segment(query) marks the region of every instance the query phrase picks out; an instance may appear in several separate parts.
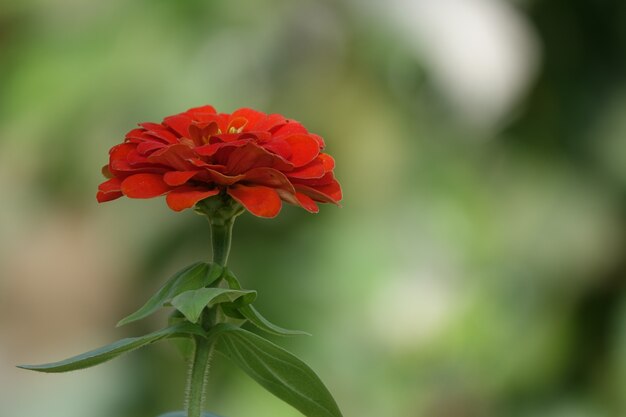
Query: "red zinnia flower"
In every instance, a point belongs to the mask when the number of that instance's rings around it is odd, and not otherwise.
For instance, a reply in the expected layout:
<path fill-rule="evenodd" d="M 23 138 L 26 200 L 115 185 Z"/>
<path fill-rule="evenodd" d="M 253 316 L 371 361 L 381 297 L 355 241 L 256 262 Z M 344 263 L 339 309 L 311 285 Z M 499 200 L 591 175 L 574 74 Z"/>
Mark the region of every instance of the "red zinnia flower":
<path fill-rule="evenodd" d="M 99 202 L 114 200 L 124 195 L 131 198 L 150 198 L 166 194 L 167 205 L 177 212 L 191 207 L 199 201 L 224 191 L 253 214 L 262 217 L 275 217 L 281 209 L 281 200 L 302 207 L 311 212 L 319 211 L 316 202 L 337 204 L 342 198 L 341 187 L 333 175 L 334 159 L 321 151 L 325 144 L 320 136 L 310 133 L 299 123 L 277 114 L 268 115 L 245 107 L 230 114 L 219 113 L 211 106 L 202 106 L 164 119 L 162 123 L 141 123 L 139 128 L 127 132 L 125 141 L 111 148 L 109 164 L 103 168 L 104 175 L 110 179 L 98 186 L 97 198 Z"/>

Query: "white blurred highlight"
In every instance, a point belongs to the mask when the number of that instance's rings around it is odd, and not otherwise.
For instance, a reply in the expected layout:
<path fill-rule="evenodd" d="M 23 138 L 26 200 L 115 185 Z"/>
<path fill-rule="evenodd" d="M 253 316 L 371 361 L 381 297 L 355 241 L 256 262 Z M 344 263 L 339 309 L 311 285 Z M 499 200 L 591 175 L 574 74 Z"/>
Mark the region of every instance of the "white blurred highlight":
<path fill-rule="evenodd" d="M 539 43 L 533 29 L 523 15 L 509 3 L 497 0 L 390 0 L 376 4 L 384 5 L 383 15 L 394 21 L 394 25 L 407 40 L 424 64 L 437 87 L 464 119 L 478 126 L 487 127 L 498 124 L 515 106 L 536 74 L 539 60 Z"/>

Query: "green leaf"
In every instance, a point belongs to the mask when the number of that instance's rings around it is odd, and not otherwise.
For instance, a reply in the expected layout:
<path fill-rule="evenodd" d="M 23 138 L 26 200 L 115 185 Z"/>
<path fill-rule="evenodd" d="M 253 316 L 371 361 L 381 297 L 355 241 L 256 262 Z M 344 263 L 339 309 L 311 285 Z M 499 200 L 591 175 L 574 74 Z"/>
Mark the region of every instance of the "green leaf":
<path fill-rule="evenodd" d="M 253 306 L 248 304 L 239 307 L 238 310 L 241 315 L 261 330 L 273 335 L 283 336 L 310 335 L 309 333 L 303 331 L 286 329 L 274 324 L 261 315 Z M 228 268 L 225 272 L 224 276 L 230 288 L 241 290 L 241 285 L 233 273 Z M 232 317 L 239 318 L 234 315 L 225 310 L 226 314 Z"/>
<path fill-rule="evenodd" d="M 209 285 L 219 279 L 223 271 L 223 267 L 217 264 L 198 262 L 184 268 L 175 274 L 160 288 L 158 292 L 149 299 L 140 309 L 118 322 L 117 327 L 121 326 L 144 318 L 152 314 L 160 308 L 166 303 L 170 302 L 172 298 L 186 291 L 201 288 Z"/>
<path fill-rule="evenodd" d="M 187 413 L 184 411 L 178 411 L 176 412 L 171 412 L 157 416 L 160 417 L 187 417 Z M 202 417 L 220 417 L 216 415 L 211 413 L 204 413 L 203 412 Z"/>
<path fill-rule="evenodd" d="M 215 328 L 216 346 L 217 350 L 229 358 L 251 377 L 270 392 L 289 404 L 308 417 L 342 417 L 341 413 L 332 396 L 316 374 L 302 361 L 282 348 L 254 334 L 239 328 L 227 325 L 221 325 Z"/>
<path fill-rule="evenodd" d="M 274 324 L 265 318 L 251 305 L 245 305 L 238 309 L 240 313 L 254 325 L 260 329 L 270 334 L 281 336 L 287 336 L 306 335 L 310 336 L 310 334 L 306 332 L 297 330 L 291 330 L 283 328 Z"/>
<path fill-rule="evenodd" d="M 256 297 L 256 291 L 246 290 L 236 290 L 221 288 L 201 288 L 196 290 L 187 291 L 175 297 L 171 301 L 172 305 L 185 315 L 186 318 L 193 323 L 197 322 L 202 312 L 205 307 L 211 307 L 216 304 L 238 300 L 244 303 L 251 303 Z"/>
<path fill-rule="evenodd" d="M 123 339 L 103 347 L 78 355 L 62 361 L 39 365 L 20 365 L 19 368 L 36 371 L 50 373 L 56 373 L 65 372 L 82 369 L 94 366 L 110 360 L 122 354 L 142 347 L 162 339 L 174 337 L 188 336 L 193 334 L 197 335 L 206 336 L 206 333 L 199 326 L 188 323 L 181 323 L 143 336 Z"/>

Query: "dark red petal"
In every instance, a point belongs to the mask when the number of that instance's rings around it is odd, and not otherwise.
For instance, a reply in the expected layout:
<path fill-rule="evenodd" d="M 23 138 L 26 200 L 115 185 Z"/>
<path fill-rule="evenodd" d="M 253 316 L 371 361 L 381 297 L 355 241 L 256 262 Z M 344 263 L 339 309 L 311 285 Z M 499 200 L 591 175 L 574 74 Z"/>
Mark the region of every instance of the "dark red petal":
<path fill-rule="evenodd" d="M 144 141 L 146 142 L 142 142 L 137 145 L 137 152 L 140 154 L 145 156 L 147 154 L 158 149 L 160 149 L 166 146 L 166 145 L 160 142 L 154 141 Z"/>
<path fill-rule="evenodd" d="M 208 144 L 210 138 L 218 133 L 218 126 L 216 122 L 206 123 L 198 124 L 194 123 L 189 126 L 190 140 L 191 138 L 195 146 L 202 146 Z"/>
<path fill-rule="evenodd" d="M 286 176 L 278 170 L 263 167 L 253 169 L 245 173 L 242 181 L 248 184 L 256 184 L 270 187 L 282 192 L 279 193 L 282 199 L 291 203 L 294 201 L 295 190 L 292 184 Z"/>
<path fill-rule="evenodd" d="M 109 166 L 110 171 L 114 174 L 118 171 L 128 171 L 133 170 L 128 163 L 127 158 L 129 153 L 134 151 L 137 145 L 132 143 L 123 143 L 113 147 L 110 151 Z"/>
<path fill-rule="evenodd" d="M 121 184 L 121 190 L 123 194 L 131 198 L 150 198 L 162 195 L 171 190 L 171 189 L 163 180 L 162 175 L 156 174 L 141 173 L 130 176 L 123 180 Z"/>
<path fill-rule="evenodd" d="M 262 144 L 261 146 L 271 152 L 279 155 L 286 160 L 290 160 L 293 154 L 291 145 L 283 139 L 278 139 L 274 138 Z"/>
<path fill-rule="evenodd" d="M 296 134 L 298 135 L 293 135 L 284 137 L 284 140 L 291 145 L 292 153 L 290 160 L 295 167 L 305 166 L 319 155 L 319 144 L 315 139 L 308 135 Z"/>
<path fill-rule="evenodd" d="M 174 144 L 153 153 L 146 158 L 151 162 L 168 166 L 176 170 L 183 171 L 193 170 L 193 165 L 188 162 L 189 159 L 197 157 L 196 156 L 192 149 L 185 145 L 181 144 Z"/>
<path fill-rule="evenodd" d="M 104 165 L 101 170 L 102 173 L 105 178 L 113 178 L 114 176 L 111 172 L 109 168 L 109 167 L 108 163 L 107 165 Z"/>
<path fill-rule="evenodd" d="M 245 207 L 249 211 L 253 214 L 260 217 L 271 218 L 276 216 L 280 211 L 282 205 L 278 192 L 272 188 L 263 186 L 248 186 L 237 184 L 228 188 L 228 194 Z"/>
<path fill-rule="evenodd" d="M 296 197 L 299 203 L 299 205 L 308 211 L 313 213 L 317 213 L 319 212 L 319 208 L 313 199 L 312 199 L 308 196 L 302 193 L 298 192 L 295 193 Z"/>
<path fill-rule="evenodd" d="M 263 167 L 269 167 L 277 169 L 281 171 L 289 171 L 293 169 L 292 165 L 281 157 L 266 150 L 252 143 L 249 143 L 236 149 L 229 155 L 226 165 L 229 174 L 234 175 L 246 172 L 254 168 Z"/>
<path fill-rule="evenodd" d="M 240 147 L 252 141 L 249 139 L 241 139 L 243 140 L 238 140 L 230 142 L 220 142 L 202 146 L 195 148 L 194 150 L 198 155 L 205 156 L 211 156 L 215 154 L 219 150 L 225 147 Z"/>
<path fill-rule="evenodd" d="M 313 188 L 313 187 L 300 184 L 294 184 L 294 188 L 295 188 L 297 192 L 304 194 L 310 197 L 314 200 L 320 202 L 338 204 L 342 197 L 340 188 L 338 188 L 338 182 L 336 187 L 328 188 L 317 187 Z M 330 193 L 334 195 L 328 194 Z"/>
<path fill-rule="evenodd" d="M 130 140 L 134 139 L 140 141 L 146 140 L 144 135 L 146 131 L 145 129 L 141 128 L 136 128 L 134 129 L 133 129 L 127 133 L 126 132 L 125 138 Z"/>
<path fill-rule="evenodd" d="M 181 211 L 185 209 L 193 207 L 197 202 L 204 199 L 219 194 L 219 189 L 208 190 L 204 188 L 186 186 L 188 187 L 180 187 L 169 192 L 166 197 L 166 202 L 171 209 L 175 211 Z"/>
<path fill-rule="evenodd" d="M 186 183 L 200 171 L 169 171 L 164 174 L 163 179 L 166 184 L 170 186 L 178 186 L 182 185 Z"/>

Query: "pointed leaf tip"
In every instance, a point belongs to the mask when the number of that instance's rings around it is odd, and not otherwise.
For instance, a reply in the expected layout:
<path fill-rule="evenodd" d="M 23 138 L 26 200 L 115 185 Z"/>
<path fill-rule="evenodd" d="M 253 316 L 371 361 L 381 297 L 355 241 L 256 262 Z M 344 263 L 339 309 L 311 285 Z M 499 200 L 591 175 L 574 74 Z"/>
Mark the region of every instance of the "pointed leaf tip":
<path fill-rule="evenodd" d="M 97 365 L 115 358 L 120 355 L 142 347 L 162 339 L 181 336 L 194 335 L 206 336 L 206 332 L 199 326 L 188 323 L 182 323 L 142 336 L 123 339 L 108 345 L 61 361 L 38 365 L 19 365 L 18 368 L 35 371 L 49 373 L 58 373 L 71 371 L 88 368 Z"/>
<path fill-rule="evenodd" d="M 316 374 L 305 363 L 289 352 L 257 335 L 236 327 L 228 325 L 222 325 L 214 334 L 217 339 L 216 347 L 217 351 L 228 357 L 253 379 L 270 392 L 295 408 L 308 417 L 342 417 L 341 412 L 331 394 Z"/>
<path fill-rule="evenodd" d="M 140 320 L 154 313 L 173 298 L 186 291 L 201 288 L 209 285 L 216 281 L 222 275 L 223 269 L 220 265 L 212 263 L 197 262 L 182 269 L 175 274 L 138 310 L 118 322 L 117 327 L 125 325 L 132 322 Z"/>

